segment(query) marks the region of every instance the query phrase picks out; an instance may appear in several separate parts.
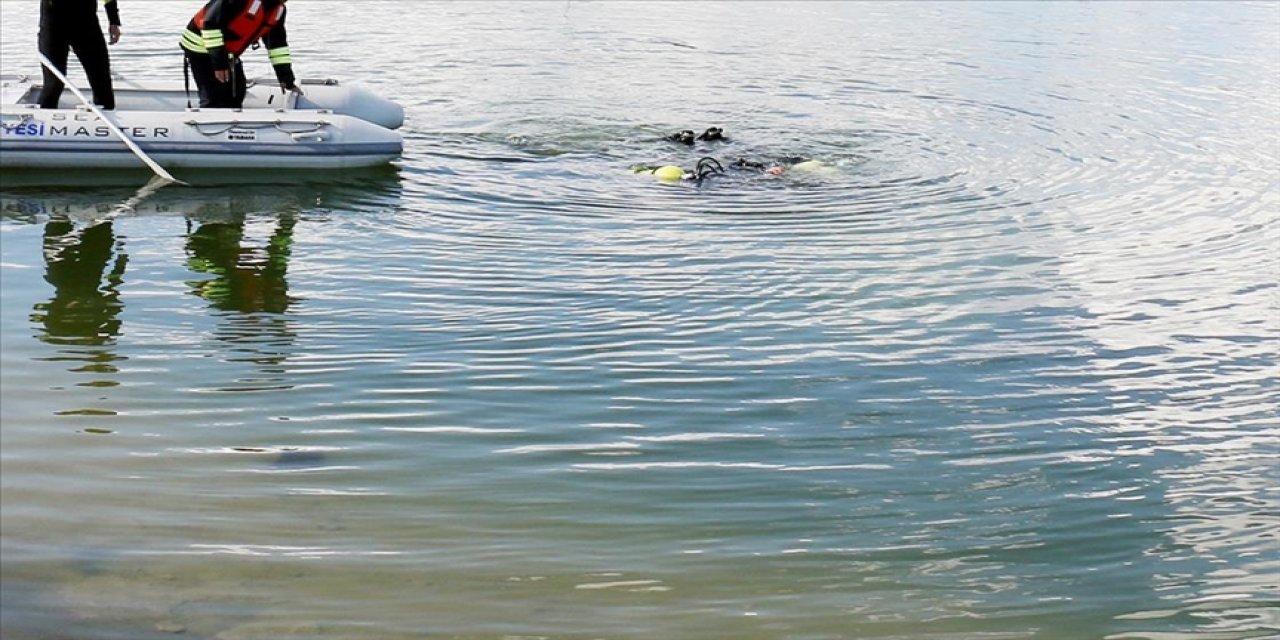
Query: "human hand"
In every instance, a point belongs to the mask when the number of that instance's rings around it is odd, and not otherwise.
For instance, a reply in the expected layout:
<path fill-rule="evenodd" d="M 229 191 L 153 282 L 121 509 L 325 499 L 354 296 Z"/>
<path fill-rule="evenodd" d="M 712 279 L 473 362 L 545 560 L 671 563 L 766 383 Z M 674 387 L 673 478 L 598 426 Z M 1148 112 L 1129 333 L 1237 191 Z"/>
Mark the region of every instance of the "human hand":
<path fill-rule="evenodd" d="M 120 39 L 121 35 L 121 29 L 119 25 L 110 25 L 109 30 L 109 37 L 110 35 L 109 43 L 113 45 L 117 43 Z"/>
<path fill-rule="evenodd" d="M 229 82 L 231 77 L 229 69 L 222 69 L 220 70 L 215 70 L 214 72 L 215 78 L 218 82 L 223 83 Z"/>

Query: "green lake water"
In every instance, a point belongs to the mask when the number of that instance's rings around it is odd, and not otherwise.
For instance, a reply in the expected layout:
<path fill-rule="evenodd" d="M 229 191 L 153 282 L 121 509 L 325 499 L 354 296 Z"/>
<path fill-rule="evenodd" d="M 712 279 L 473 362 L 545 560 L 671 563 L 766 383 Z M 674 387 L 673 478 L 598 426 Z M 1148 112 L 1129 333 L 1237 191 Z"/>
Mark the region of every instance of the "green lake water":
<path fill-rule="evenodd" d="M 1280 14 L 1272 3 L 325 2 L 293 0 L 288 29 L 298 75 L 357 82 L 405 106 L 405 156 L 383 170 L 323 174 L 191 175 L 119 212 L 146 177 L 0 175 L 0 614 L 4 640 L 88 638 L 307 639 L 1237 639 L 1280 635 Z M 114 70 L 128 80 L 180 79 L 178 37 L 196 2 L 120 0 L 125 39 L 111 50 Z M 628 171 L 633 164 L 691 165 L 698 159 L 820 159 L 823 169 L 669 185 Z M 0 1 L 0 72 L 35 74 L 36 2 Z M 724 127 L 730 140 L 689 149 L 662 140 L 668 132 Z M 265 51 L 248 52 L 249 74 L 269 75 Z"/>

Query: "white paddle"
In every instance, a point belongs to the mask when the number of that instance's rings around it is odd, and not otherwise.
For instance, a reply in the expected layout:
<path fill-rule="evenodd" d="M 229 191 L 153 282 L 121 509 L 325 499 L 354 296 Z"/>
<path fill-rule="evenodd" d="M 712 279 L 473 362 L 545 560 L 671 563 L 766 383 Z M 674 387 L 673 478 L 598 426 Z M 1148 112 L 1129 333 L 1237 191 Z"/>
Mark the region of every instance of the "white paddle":
<path fill-rule="evenodd" d="M 187 184 L 173 177 L 173 176 L 144 152 L 95 105 L 90 101 L 72 84 L 68 80 L 65 75 L 54 66 L 42 53 L 38 53 L 41 63 L 63 83 L 80 101 L 103 121 L 115 135 L 121 139 L 127 147 L 162 179 L 172 183 Z"/>

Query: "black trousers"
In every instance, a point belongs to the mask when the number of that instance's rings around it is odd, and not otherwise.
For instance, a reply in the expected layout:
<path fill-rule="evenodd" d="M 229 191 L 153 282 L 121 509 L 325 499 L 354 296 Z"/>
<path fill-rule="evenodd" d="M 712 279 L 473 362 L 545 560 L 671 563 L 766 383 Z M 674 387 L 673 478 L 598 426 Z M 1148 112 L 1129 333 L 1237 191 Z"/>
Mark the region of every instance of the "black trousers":
<path fill-rule="evenodd" d="M 204 108 L 240 108 L 245 98 L 246 83 L 241 62 L 236 58 L 232 63 L 232 77 L 230 82 L 219 82 L 215 77 L 211 55 L 191 52 L 184 50 L 191 75 L 197 86 L 199 95 L 199 107 Z"/>
<path fill-rule="evenodd" d="M 105 110 L 115 109 L 115 101 L 110 69 L 109 55 L 102 30 L 95 15 L 92 21 L 80 21 L 70 24 L 53 21 L 41 25 L 39 36 L 39 51 L 65 75 L 70 51 L 74 51 L 84 70 L 92 90 L 94 102 Z M 56 108 L 65 85 L 48 69 L 43 69 L 43 88 L 38 101 L 42 108 Z"/>

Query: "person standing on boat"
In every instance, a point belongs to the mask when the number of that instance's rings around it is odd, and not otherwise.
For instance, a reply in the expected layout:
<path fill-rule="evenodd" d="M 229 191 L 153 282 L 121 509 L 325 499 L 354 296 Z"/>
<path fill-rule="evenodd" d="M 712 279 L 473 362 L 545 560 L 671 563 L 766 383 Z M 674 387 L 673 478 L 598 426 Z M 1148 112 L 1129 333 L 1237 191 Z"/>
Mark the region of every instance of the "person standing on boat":
<path fill-rule="evenodd" d="M 246 83 L 240 57 L 246 50 L 262 41 L 282 89 L 302 94 L 295 82 L 285 28 L 286 9 L 284 0 L 209 0 L 189 22 L 180 42 L 185 54 L 187 64 L 198 88 L 201 108 L 241 108 L 245 97 Z"/>
<path fill-rule="evenodd" d="M 97 0 L 41 0 L 38 44 L 39 50 L 61 73 L 66 74 L 69 53 L 73 51 L 83 67 L 93 93 L 94 102 L 105 110 L 114 109 L 115 103 L 107 45 L 97 15 Z M 43 88 L 39 98 L 40 108 L 56 109 L 65 86 L 49 69 L 43 69 Z M 101 0 L 109 20 L 110 44 L 115 45 L 121 37 L 121 24 L 116 0 Z"/>

